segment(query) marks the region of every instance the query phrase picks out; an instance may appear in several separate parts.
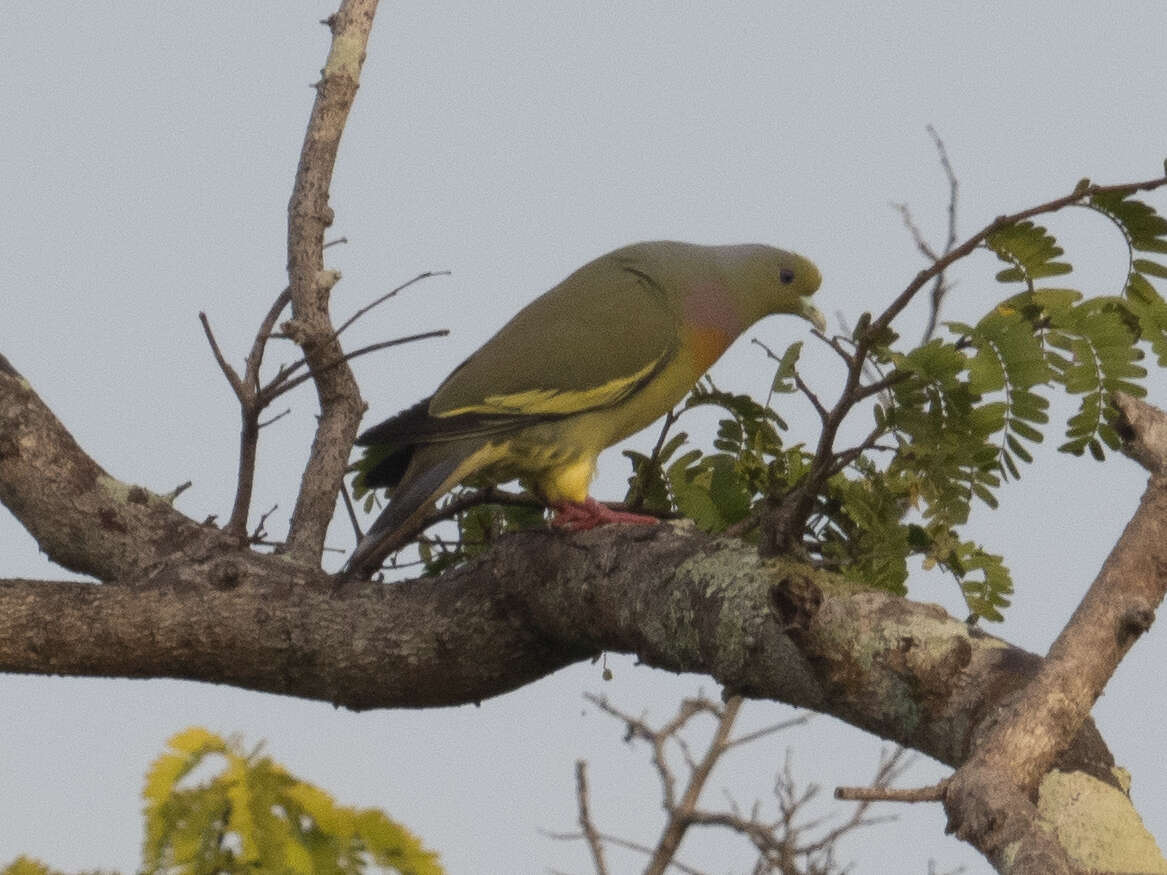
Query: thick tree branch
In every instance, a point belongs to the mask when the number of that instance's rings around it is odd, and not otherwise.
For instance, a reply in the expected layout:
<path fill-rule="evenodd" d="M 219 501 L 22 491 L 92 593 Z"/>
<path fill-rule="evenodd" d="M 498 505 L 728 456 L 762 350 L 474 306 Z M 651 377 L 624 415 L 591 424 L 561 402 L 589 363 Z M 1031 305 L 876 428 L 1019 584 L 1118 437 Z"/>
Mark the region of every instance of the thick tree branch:
<path fill-rule="evenodd" d="M 969 721 L 1029 679 L 1040 660 L 947 616 L 942 610 L 875 591 L 859 591 L 827 574 L 792 563 L 764 562 L 746 545 L 710 540 L 686 524 L 667 524 L 647 529 L 604 529 L 572 535 L 544 530 L 508 536 L 476 561 L 440 577 L 387 585 L 364 582 L 335 592 L 326 574 L 247 551 L 171 568 L 144 587 L 128 588 L 13 580 L 0 585 L 0 670 L 102 676 L 158 676 L 202 680 L 329 701 L 352 708 L 437 706 L 479 701 L 606 650 L 636 653 L 647 664 L 673 671 L 708 673 L 730 691 L 821 710 L 955 764 L 963 761 L 969 742 Z"/>
<path fill-rule="evenodd" d="M 364 405 L 350 367 L 346 363 L 329 314 L 330 291 L 340 275 L 323 269 L 324 230 L 332 223 L 332 212 L 328 202 L 332 173 L 344 125 L 356 95 L 377 0 L 345 0 L 328 22 L 334 39 L 323 71 L 301 153 L 300 162 L 288 212 L 288 267 L 293 317 L 283 330 L 301 346 L 314 378 L 321 411 L 292 519 L 285 551 L 295 560 L 305 563 L 318 563 Z"/>
<path fill-rule="evenodd" d="M 951 829 L 985 853 L 1000 869 L 1036 875 L 1072 871 L 1094 861 L 1074 859 L 1051 840 L 1049 828 L 1038 815 L 1033 802 L 1040 782 L 1072 740 L 1126 652 L 1150 625 L 1167 589 L 1167 415 L 1129 396 L 1121 395 L 1115 400 L 1122 416 L 1120 429 L 1130 445 L 1130 453 L 1153 473 L 1138 508 L 1080 605 L 1054 643 L 1031 683 L 1004 701 L 976 732 L 973 754 L 949 782 L 945 800 Z"/>
<path fill-rule="evenodd" d="M 75 440 L 23 378 L 10 366 L 0 370 L 0 500 L 32 535 L 51 560 L 65 568 L 109 582 L 130 579 L 148 579 L 163 563 L 184 561 L 238 546 L 213 527 L 199 525 L 174 509 L 169 500 L 139 486 L 128 484 L 111 477 L 76 444 Z"/>

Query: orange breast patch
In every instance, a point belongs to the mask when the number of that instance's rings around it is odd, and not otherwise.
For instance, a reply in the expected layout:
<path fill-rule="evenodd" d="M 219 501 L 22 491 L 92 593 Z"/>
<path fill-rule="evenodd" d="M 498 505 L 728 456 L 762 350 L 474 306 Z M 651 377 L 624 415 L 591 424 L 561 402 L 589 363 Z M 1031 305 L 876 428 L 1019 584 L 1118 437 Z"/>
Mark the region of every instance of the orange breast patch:
<path fill-rule="evenodd" d="M 728 333 L 716 327 L 708 326 L 703 326 L 690 329 L 687 333 L 686 344 L 693 367 L 699 374 L 704 373 L 726 350 L 734 339 Z"/>

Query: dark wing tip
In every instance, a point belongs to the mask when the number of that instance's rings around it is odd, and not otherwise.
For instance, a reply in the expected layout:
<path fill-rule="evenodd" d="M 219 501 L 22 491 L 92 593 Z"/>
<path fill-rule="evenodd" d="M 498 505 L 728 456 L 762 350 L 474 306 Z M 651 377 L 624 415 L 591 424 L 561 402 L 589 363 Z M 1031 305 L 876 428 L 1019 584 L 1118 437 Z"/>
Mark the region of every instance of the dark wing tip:
<path fill-rule="evenodd" d="M 374 446 L 366 448 L 364 455 L 355 465 L 359 473 L 357 485 L 366 489 L 386 488 L 393 489 L 399 484 L 412 458 L 415 448 L 413 444 L 383 447 Z"/>
<path fill-rule="evenodd" d="M 380 444 L 389 444 L 408 443 L 427 433 L 431 429 L 429 407 L 432 396 L 423 400 L 374 426 L 365 430 L 356 438 L 355 445 L 365 447 Z"/>

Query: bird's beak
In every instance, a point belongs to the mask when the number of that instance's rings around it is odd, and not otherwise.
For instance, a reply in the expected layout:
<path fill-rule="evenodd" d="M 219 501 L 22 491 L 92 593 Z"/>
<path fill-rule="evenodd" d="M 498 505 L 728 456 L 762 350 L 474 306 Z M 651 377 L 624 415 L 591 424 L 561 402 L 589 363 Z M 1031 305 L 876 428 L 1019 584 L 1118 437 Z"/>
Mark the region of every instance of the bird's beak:
<path fill-rule="evenodd" d="M 827 322 L 824 316 L 811 302 L 810 296 L 804 296 L 799 299 L 800 304 L 799 315 L 811 322 L 820 332 L 825 332 L 827 328 Z"/>

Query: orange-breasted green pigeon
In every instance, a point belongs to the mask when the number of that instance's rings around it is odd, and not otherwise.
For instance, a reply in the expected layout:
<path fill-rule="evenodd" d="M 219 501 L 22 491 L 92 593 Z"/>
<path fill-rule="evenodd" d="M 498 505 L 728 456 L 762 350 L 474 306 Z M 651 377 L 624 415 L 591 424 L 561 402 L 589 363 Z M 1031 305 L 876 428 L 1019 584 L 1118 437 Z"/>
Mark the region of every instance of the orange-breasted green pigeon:
<path fill-rule="evenodd" d="M 710 246 L 665 241 L 631 244 L 595 259 L 528 305 L 443 381 L 432 396 L 361 434 L 356 443 L 366 448 L 357 482 L 368 488 L 387 487 L 391 500 L 352 555 L 344 573 L 366 575 L 415 534 L 437 499 L 471 475 L 501 483 L 518 477 L 558 514 L 557 521 L 578 529 L 608 522 L 639 522 L 652 519 L 613 511 L 588 496 L 599 452 L 647 426 L 673 408 L 743 331 L 768 314 L 791 313 L 824 327 L 823 317 L 809 302 L 821 282 L 817 266 L 800 255 L 761 244 Z"/>

